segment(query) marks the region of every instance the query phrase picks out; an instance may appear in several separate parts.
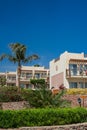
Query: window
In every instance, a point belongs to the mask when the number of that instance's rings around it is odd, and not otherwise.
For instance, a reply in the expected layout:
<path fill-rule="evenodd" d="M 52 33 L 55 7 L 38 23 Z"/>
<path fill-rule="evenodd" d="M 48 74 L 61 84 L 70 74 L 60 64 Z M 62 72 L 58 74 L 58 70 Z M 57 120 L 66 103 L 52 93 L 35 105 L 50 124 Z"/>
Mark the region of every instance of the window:
<path fill-rule="evenodd" d="M 79 88 L 84 88 L 84 83 L 83 82 L 79 82 Z"/>
<path fill-rule="evenodd" d="M 21 77 L 25 77 L 25 73 L 22 72 L 21 75 Z"/>
<path fill-rule="evenodd" d="M 87 81 L 85 84 L 85 88 L 87 88 Z"/>
<path fill-rule="evenodd" d="M 40 73 L 35 73 L 35 78 L 39 79 L 40 77 Z"/>
<path fill-rule="evenodd" d="M 20 84 L 21 88 L 25 88 L 25 85 L 24 84 Z"/>
<path fill-rule="evenodd" d="M 77 88 L 77 82 L 70 82 L 69 85 L 70 88 Z"/>
<path fill-rule="evenodd" d="M 87 70 L 87 65 L 84 65 L 84 69 Z"/>
<path fill-rule="evenodd" d="M 41 72 L 41 78 L 46 78 L 47 77 L 47 73 L 43 72 L 42 74 Z"/>
<path fill-rule="evenodd" d="M 26 77 L 28 78 L 32 78 L 32 73 L 26 73 Z"/>

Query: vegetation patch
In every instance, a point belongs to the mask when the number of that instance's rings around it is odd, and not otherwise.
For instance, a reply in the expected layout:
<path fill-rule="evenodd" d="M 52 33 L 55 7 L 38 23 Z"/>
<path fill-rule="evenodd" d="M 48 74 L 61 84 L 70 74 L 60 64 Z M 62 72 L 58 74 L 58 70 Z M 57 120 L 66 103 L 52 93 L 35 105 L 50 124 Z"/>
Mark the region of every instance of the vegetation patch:
<path fill-rule="evenodd" d="M 67 89 L 67 90 L 66 94 L 71 95 L 78 95 L 78 94 L 82 95 L 86 95 L 87 93 L 87 88 L 82 89 L 84 88 L 73 88 L 71 89 Z"/>
<path fill-rule="evenodd" d="M 8 110 L 4 111 L 0 110 L 0 128 L 14 128 L 28 126 L 45 126 L 60 125 L 71 124 L 75 123 L 79 123 L 86 122 L 87 120 L 87 110 L 83 108 L 62 108 L 62 109 L 60 108 L 56 109 L 58 108 L 52 109 L 54 108 L 44 108 L 46 109 L 42 108 L 44 109 L 35 109 L 19 110 L 13 110 L 15 111 Z"/>

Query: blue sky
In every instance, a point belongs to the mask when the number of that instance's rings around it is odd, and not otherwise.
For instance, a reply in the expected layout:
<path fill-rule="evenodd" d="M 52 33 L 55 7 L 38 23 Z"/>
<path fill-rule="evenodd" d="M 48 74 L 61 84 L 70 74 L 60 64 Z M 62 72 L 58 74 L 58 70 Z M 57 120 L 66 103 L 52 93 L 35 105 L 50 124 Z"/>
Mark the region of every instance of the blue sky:
<path fill-rule="evenodd" d="M 41 59 L 31 63 L 34 64 L 39 64 L 42 66 L 48 67 L 49 65 L 49 61 L 50 61 L 55 58 L 59 57 L 59 55 L 65 51 L 74 52 L 82 52 L 87 53 L 87 0 L 0 0 L 0 54 L 5 53 L 10 53 L 9 46 L 8 48 L 9 43 L 19 42 L 25 44 L 27 47 L 27 52 L 29 55 L 35 53 L 39 55 Z M 0 62 L 0 71 L 14 71 L 16 67 L 17 66 L 13 64 L 7 60 L 2 61 L 4 62 Z"/>

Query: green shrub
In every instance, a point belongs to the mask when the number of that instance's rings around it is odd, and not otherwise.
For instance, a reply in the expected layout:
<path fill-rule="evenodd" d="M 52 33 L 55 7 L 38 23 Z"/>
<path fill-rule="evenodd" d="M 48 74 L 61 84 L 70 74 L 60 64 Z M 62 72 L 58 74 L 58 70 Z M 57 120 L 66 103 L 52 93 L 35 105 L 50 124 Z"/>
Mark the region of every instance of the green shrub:
<path fill-rule="evenodd" d="M 64 91 L 60 91 L 58 94 L 54 95 L 51 90 L 46 89 L 44 85 L 43 84 L 43 88 L 34 90 L 25 89 L 21 89 L 21 91 L 19 92 L 16 87 L 0 87 L 0 102 L 9 102 L 22 101 L 24 100 L 29 102 L 30 106 L 31 107 L 38 108 L 53 107 L 65 107 L 70 106 L 70 102 L 66 100 L 62 99 L 63 94 L 64 96 Z"/>
<path fill-rule="evenodd" d="M 17 92 L 17 87 L 13 86 L 2 86 L 4 87 L 0 87 L 0 92 Z"/>
<path fill-rule="evenodd" d="M 37 90 L 22 90 L 22 94 L 23 98 L 24 99 L 29 102 L 30 106 L 30 107 L 39 108 L 43 108 L 50 107 L 48 108 L 57 107 L 68 107 L 69 106 L 70 108 L 70 102 L 66 100 L 62 99 L 62 95 L 63 96 L 65 92 L 64 91 L 60 91 L 58 94 L 54 95 L 51 90 L 45 89 L 41 89 Z"/>
<path fill-rule="evenodd" d="M 8 102 L 21 101 L 23 100 L 21 93 L 19 93 L 16 87 L 0 87 L 0 102 Z"/>
<path fill-rule="evenodd" d="M 61 125 L 77 123 L 86 122 L 87 120 L 87 110 L 84 108 L 61 108 L 63 109 L 59 108 L 60 109 L 54 108 L 56 109 L 50 108 L 46 108 L 44 109 L 36 109 L 18 110 L 12 111 L 8 110 L 4 111 L 0 110 L 0 128 L 14 128 L 26 126 L 44 126 Z"/>

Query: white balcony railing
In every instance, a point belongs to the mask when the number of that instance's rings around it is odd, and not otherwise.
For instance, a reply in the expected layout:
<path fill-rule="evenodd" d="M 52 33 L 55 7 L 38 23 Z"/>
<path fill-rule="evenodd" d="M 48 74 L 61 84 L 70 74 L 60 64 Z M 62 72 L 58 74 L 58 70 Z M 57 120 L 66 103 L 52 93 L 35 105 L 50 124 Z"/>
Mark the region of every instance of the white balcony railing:
<path fill-rule="evenodd" d="M 66 72 L 66 76 L 70 77 L 77 76 L 77 77 L 80 76 L 81 77 L 82 76 L 87 77 L 87 70 L 83 70 L 75 69 L 67 69 Z"/>

